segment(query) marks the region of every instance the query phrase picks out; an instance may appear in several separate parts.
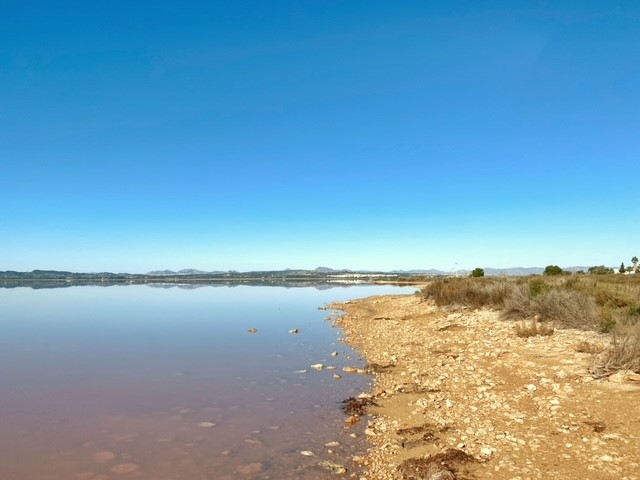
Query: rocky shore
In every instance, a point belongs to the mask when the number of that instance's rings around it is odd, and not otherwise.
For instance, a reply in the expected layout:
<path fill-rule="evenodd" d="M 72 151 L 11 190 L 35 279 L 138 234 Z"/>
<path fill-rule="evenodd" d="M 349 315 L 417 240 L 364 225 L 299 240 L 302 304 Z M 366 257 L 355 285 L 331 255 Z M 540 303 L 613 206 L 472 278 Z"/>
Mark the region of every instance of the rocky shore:
<path fill-rule="evenodd" d="M 375 380 L 374 390 L 362 395 L 369 447 L 367 454 L 353 459 L 362 466 L 366 480 L 414 479 L 419 480 L 455 479 L 607 479 L 640 480 L 640 376 L 627 372 L 596 380 L 587 371 L 594 356 L 579 345 L 605 346 L 609 340 L 604 334 L 574 330 L 556 330 L 553 335 L 522 338 L 515 335 L 513 323 L 500 320 L 498 311 L 439 308 L 416 295 L 376 297 L 334 304 L 330 307 L 346 312 L 336 322 L 345 332 L 346 340 L 367 359 Z"/>

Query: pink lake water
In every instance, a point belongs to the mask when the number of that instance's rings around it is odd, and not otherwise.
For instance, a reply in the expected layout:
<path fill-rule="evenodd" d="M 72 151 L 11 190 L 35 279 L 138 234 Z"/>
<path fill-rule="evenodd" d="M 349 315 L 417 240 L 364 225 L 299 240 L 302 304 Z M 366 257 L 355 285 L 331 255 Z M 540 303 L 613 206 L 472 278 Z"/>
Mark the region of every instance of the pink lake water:
<path fill-rule="evenodd" d="M 330 302 L 387 293 L 412 293 L 415 289 L 386 286 L 360 286 L 325 289 L 310 288 L 201 286 L 197 288 L 162 288 L 140 285 L 103 287 L 91 286 L 49 289 L 14 288 L 0 290 L 0 480 L 67 480 L 154 479 L 224 480 L 240 478 L 309 480 L 334 477 L 317 463 L 327 460 L 344 465 L 352 472 L 351 456 L 365 450 L 361 424 L 347 429 L 339 402 L 368 389 L 369 376 L 341 373 L 343 365 L 363 366 L 364 361 L 340 340 L 341 332 L 325 319 L 331 312 L 317 309 Z M 335 365 L 343 378 L 335 380 L 331 370 L 315 371 L 310 364 Z M 340 442 L 330 454 L 327 442 Z M 248 328 L 257 328 L 257 334 L 247 333 Z M 314 456 L 301 455 L 301 451 L 314 452 Z M 297 327 L 299 334 L 288 333 Z"/>

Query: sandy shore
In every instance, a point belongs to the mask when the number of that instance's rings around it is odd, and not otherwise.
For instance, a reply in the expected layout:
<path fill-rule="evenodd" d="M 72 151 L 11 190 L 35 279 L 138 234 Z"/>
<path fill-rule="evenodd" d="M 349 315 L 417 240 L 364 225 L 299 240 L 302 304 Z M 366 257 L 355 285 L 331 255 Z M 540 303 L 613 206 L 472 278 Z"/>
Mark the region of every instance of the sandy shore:
<path fill-rule="evenodd" d="M 514 334 L 513 323 L 501 321 L 497 312 L 441 309 L 415 296 L 383 296 L 335 304 L 330 307 L 347 312 L 337 322 L 346 334 L 346 340 L 368 360 L 375 377 L 375 386 L 369 401 L 366 433 L 371 445 L 366 455 L 353 460 L 364 465 L 367 480 L 456 478 L 446 471 L 451 469 L 459 479 L 628 479 L 640 480 L 640 381 L 633 381 L 634 376 L 616 375 L 609 379 L 595 380 L 587 373 L 592 354 L 578 352 L 575 347 L 583 341 L 606 345 L 607 337 L 590 331 L 560 330 L 547 337 L 520 338 Z M 427 474 L 434 463 L 442 466 L 439 477 Z"/>

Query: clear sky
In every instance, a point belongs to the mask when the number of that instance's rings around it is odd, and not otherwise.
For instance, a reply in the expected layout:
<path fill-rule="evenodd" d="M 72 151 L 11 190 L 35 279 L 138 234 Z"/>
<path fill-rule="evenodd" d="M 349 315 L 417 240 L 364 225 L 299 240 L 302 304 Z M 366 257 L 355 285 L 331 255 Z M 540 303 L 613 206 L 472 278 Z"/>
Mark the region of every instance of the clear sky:
<path fill-rule="evenodd" d="M 23 0 L 4 4 L 0 16 L 0 270 L 63 269 L 78 271 L 144 272 L 155 269 L 237 270 L 328 267 L 361 269 L 458 268 L 562 265 L 619 265 L 640 252 L 640 1 L 497 1 L 259 0 L 59 2 Z"/>

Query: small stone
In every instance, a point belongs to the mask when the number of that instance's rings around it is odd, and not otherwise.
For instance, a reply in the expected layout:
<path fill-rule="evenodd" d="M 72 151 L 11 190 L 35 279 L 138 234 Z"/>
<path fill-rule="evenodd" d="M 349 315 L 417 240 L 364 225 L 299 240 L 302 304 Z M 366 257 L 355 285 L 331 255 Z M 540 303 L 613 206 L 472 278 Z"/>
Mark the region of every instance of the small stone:
<path fill-rule="evenodd" d="M 337 447 L 341 445 L 340 442 L 336 441 L 332 441 L 325 443 L 325 446 L 328 447 Z"/>
<path fill-rule="evenodd" d="M 335 351 L 330 354 L 330 355 L 334 357 L 337 356 L 338 356 L 338 352 L 336 351 Z"/>
<path fill-rule="evenodd" d="M 263 464 L 258 462 L 250 463 L 238 465 L 235 470 L 244 475 L 252 475 L 261 472 L 263 468 Z"/>
<path fill-rule="evenodd" d="M 111 468 L 111 472 L 118 474 L 126 474 L 135 472 L 139 470 L 139 466 L 137 464 L 133 463 L 123 463 L 115 466 Z"/>
<path fill-rule="evenodd" d="M 336 373 L 337 374 L 333 374 L 333 378 L 336 379 L 341 379 L 342 377 L 341 375 Z"/>
<path fill-rule="evenodd" d="M 292 334 L 296 334 L 300 333 L 300 330 L 297 328 L 289 330 L 289 333 Z"/>
<path fill-rule="evenodd" d="M 482 456 L 487 457 L 488 457 L 492 456 L 493 452 L 490 448 L 486 447 L 483 447 L 480 452 Z"/>
<path fill-rule="evenodd" d="M 356 416 L 349 416 L 348 418 L 344 420 L 345 423 L 349 425 L 353 425 L 359 422 L 360 420 L 360 418 Z"/>
<path fill-rule="evenodd" d="M 246 331 L 249 333 L 255 334 L 258 331 L 257 328 L 253 327 L 251 328 L 250 328 Z"/>
<path fill-rule="evenodd" d="M 598 459 L 603 462 L 613 462 L 613 457 L 609 455 L 603 455 L 598 458 Z"/>
<path fill-rule="evenodd" d="M 359 370 L 357 368 L 349 366 L 345 366 L 344 368 L 343 366 L 343 371 L 347 373 L 355 373 Z"/>
<path fill-rule="evenodd" d="M 300 454 L 304 456 L 309 456 L 311 457 L 316 455 L 311 451 L 305 450 L 303 451 L 301 451 Z"/>
<path fill-rule="evenodd" d="M 532 384 L 529 384 L 525 386 L 526 390 L 530 391 L 528 392 L 533 392 L 537 390 L 537 389 L 536 385 Z"/>
<path fill-rule="evenodd" d="M 313 364 L 309 366 L 312 368 L 318 370 L 322 370 L 324 366 L 322 363 L 316 363 L 318 364 Z"/>

